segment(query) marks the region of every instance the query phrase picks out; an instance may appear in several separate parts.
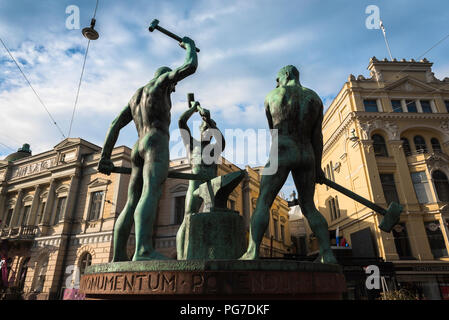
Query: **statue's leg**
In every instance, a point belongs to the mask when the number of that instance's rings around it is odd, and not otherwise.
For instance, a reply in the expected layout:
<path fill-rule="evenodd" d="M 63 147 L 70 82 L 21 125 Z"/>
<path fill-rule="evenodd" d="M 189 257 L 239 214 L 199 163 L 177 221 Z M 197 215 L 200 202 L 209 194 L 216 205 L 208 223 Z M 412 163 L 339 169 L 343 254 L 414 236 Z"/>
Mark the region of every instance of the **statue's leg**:
<path fill-rule="evenodd" d="M 152 243 L 154 223 L 157 215 L 157 207 L 168 172 L 169 161 L 168 138 L 165 134 L 154 132 L 142 138 L 140 154 L 144 156 L 143 177 L 143 184 L 142 193 L 134 214 L 136 237 L 136 250 L 132 261 L 166 259 L 168 258 L 159 253 L 155 252 Z"/>
<path fill-rule="evenodd" d="M 176 237 L 177 259 L 182 260 L 186 258 L 186 254 L 187 250 L 186 246 L 187 242 L 186 235 L 186 229 L 188 222 L 190 214 L 199 212 L 202 203 L 202 199 L 198 196 L 194 196 L 193 193 L 202 182 L 203 181 L 199 181 L 189 180 L 189 187 L 186 194 L 185 205 L 185 211 L 183 221 L 178 230 Z"/>
<path fill-rule="evenodd" d="M 239 259 L 247 260 L 258 259 L 260 246 L 264 234 L 269 224 L 270 215 L 269 211 L 276 197 L 287 179 L 289 172 L 289 168 L 280 166 L 276 174 L 272 175 L 262 175 L 260 186 L 260 193 L 256 203 L 256 208 L 251 218 L 249 242 L 247 252 Z M 265 166 L 269 166 L 269 162 L 268 164 Z"/>
<path fill-rule="evenodd" d="M 115 224 L 114 229 L 113 262 L 130 260 L 127 254 L 127 243 L 131 230 L 133 222 L 133 215 L 141 194 L 143 181 L 142 178 L 143 164 L 143 160 L 139 155 L 137 149 L 137 143 L 133 149 L 131 154 L 132 164 L 132 170 L 129 184 L 127 201 Z"/>
<path fill-rule="evenodd" d="M 317 209 L 314 204 L 315 180 L 315 168 L 298 168 L 291 171 L 298 193 L 299 202 L 303 215 L 305 216 L 312 231 L 316 236 L 318 240 L 320 248 L 320 255 L 319 260 L 323 263 L 337 263 L 330 247 L 330 242 L 327 221 Z"/>

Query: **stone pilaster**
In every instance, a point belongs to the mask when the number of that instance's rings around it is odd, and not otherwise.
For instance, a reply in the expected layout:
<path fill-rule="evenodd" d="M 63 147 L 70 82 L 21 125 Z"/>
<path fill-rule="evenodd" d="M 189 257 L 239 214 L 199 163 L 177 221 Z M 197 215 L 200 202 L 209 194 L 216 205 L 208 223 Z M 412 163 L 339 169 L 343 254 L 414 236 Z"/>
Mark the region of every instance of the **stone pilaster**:
<path fill-rule="evenodd" d="M 409 215 L 406 224 L 407 232 L 409 236 L 412 255 L 419 260 L 434 260 L 431 250 L 425 229 L 424 224 L 423 217 L 420 215 Z"/>
<path fill-rule="evenodd" d="M 64 221 L 68 220 L 74 217 L 75 213 L 73 211 L 75 206 L 75 202 L 76 194 L 78 191 L 79 180 L 80 178 L 78 173 L 71 176 L 70 185 L 69 190 L 67 196 L 66 203 L 63 214 L 62 215 L 61 220 Z"/>
<path fill-rule="evenodd" d="M 6 206 L 6 187 L 0 185 L 0 221 L 1 219 L 0 225 L 0 229 L 3 228 L 7 213 Z"/>
<path fill-rule="evenodd" d="M 387 143 L 390 147 L 394 161 L 396 164 L 397 171 L 397 175 L 398 179 L 395 178 L 395 182 L 397 187 L 398 195 L 401 203 L 406 203 L 408 204 L 413 203 L 417 204 L 418 202 L 415 192 L 405 192 L 405 190 L 414 190 L 413 184 L 411 178 L 410 172 L 404 152 L 403 148 L 403 144 L 402 140 L 389 140 Z M 404 208 L 405 210 L 408 208 Z"/>
<path fill-rule="evenodd" d="M 12 216 L 10 224 L 10 227 L 14 227 L 18 226 L 22 204 L 23 190 L 21 189 L 19 189 L 17 199 L 14 207 Z"/>
<path fill-rule="evenodd" d="M 28 221 L 25 222 L 25 225 L 34 225 L 38 222 L 36 220 L 38 211 L 41 188 L 40 184 L 35 187 L 35 190 L 34 195 L 31 207 L 31 212 L 28 218 Z"/>
<path fill-rule="evenodd" d="M 47 200 L 45 206 L 41 225 L 49 225 L 52 213 L 53 205 L 54 205 L 55 191 L 56 183 L 55 179 L 51 179 L 50 186 L 48 192 Z"/>

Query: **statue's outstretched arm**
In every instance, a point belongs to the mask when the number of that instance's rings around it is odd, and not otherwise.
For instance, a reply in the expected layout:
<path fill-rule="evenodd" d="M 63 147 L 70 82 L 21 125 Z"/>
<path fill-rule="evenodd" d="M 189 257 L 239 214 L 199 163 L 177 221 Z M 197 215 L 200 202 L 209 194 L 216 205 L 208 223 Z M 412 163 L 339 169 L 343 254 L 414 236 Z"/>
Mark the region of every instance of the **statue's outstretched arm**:
<path fill-rule="evenodd" d="M 193 146 L 192 136 L 189 128 L 187 124 L 187 122 L 194 112 L 196 112 L 199 104 L 198 102 L 194 102 L 189 109 L 184 112 L 180 117 L 178 121 L 178 125 L 181 131 L 181 136 L 183 140 L 184 145 L 190 150 L 192 150 Z"/>
<path fill-rule="evenodd" d="M 185 36 L 181 44 L 186 50 L 186 58 L 184 64 L 172 71 L 162 75 L 158 80 L 158 84 L 176 83 L 190 75 L 194 73 L 198 66 L 198 61 L 195 44 L 193 40 Z"/>
<path fill-rule="evenodd" d="M 131 109 L 128 104 L 112 122 L 108 130 L 101 155 L 101 158 L 110 159 L 112 151 L 118 138 L 120 130 L 125 126 L 133 120 L 132 116 Z"/>

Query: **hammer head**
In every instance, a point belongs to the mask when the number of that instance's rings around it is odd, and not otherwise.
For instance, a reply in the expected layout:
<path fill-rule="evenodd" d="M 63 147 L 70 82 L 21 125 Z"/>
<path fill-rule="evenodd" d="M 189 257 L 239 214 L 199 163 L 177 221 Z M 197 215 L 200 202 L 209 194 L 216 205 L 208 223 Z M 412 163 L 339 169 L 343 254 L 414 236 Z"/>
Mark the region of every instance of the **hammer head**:
<path fill-rule="evenodd" d="M 386 232 L 391 232 L 394 226 L 398 223 L 400 219 L 400 215 L 403 210 L 403 208 L 400 204 L 393 202 L 389 205 L 389 206 L 386 213 L 383 218 L 379 226 L 380 229 Z"/>
<path fill-rule="evenodd" d="M 151 23 L 149 27 L 149 31 L 152 32 L 153 32 L 156 27 L 158 26 L 159 22 L 159 20 L 155 19 L 151 22 Z"/>

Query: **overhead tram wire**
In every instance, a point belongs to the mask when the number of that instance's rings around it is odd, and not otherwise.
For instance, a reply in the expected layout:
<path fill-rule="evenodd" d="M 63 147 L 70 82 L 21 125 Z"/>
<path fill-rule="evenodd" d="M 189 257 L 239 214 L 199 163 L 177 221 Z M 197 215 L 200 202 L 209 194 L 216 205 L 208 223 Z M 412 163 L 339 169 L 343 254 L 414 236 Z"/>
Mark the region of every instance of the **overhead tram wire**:
<path fill-rule="evenodd" d="M 54 125 L 56 126 L 60 133 L 63 137 L 65 140 L 65 136 L 53 117 L 44 103 L 28 79 L 19 65 L 2 39 L 0 37 L 0 41 L 19 70 L 27 83 L 32 90 L 43 107 L 49 116 Z"/>
<path fill-rule="evenodd" d="M 99 0 L 96 0 L 96 6 L 95 8 L 93 17 L 91 21 L 91 26 L 92 27 L 83 29 L 83 34 L 88 40 L 88 42 L 86 50 L 84 57 L 81 73 L 78 85 L 76 96 L 71 118 L 70 123 L 68 134 L 68 137 L 70 137 L 76 109 L 79 97 L 80 90 L 84 73 L 85 67 L 91 40 L 96 40 L 97 37 L 98 39 L 98 35 L 94 29 L 95 23 L 95 19 L 98 7 Z M 93 35 L 93 38 L 91 38 L 91 32 L 95 33 L 97 35 Z M 84 31 L 88 29 L 87 35 Z"/>

